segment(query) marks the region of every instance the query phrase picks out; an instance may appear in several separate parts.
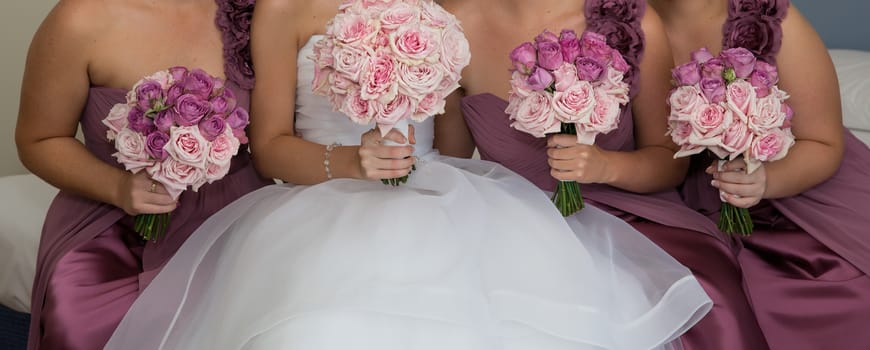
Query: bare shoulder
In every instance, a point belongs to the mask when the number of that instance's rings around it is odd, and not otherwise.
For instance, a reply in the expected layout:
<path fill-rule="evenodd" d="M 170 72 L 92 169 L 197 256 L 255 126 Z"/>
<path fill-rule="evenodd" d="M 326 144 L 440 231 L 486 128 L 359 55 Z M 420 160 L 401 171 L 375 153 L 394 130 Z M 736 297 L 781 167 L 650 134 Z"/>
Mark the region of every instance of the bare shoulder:
<path fill-rule="evenodd" d="M 802 45 L 806 44 L 815 45 L 821 44 L 821 39 L 811 24 L 794 5 L 790 5 L 787 13 L 784 19 L 781 26 L 783 33 L 783 38 L 784 44 L 788 41 L 790 45 Z"/>
<path fill-rule="evenodd" d="M 268 22 L 285 27 L 292 27 L 301 40 L 313 34 L 324 31 L 327 22 L 337 14 L 341 0 L 258 0 L 255 8 L 254 21 Z"/>
<path fill-rule="evenodd" d="M 107 29 L 110 25 L 109 19 L 113 9 L 118 5 L 113 2 L 102 0 L 61 0 L 54 7 L 45 19 L 40 27 L 40 31 L 45 31 L 49 32 L 54 36 L 59 36 L 66 39 L 78 37 L 88 37 L 99 33 Z"/>

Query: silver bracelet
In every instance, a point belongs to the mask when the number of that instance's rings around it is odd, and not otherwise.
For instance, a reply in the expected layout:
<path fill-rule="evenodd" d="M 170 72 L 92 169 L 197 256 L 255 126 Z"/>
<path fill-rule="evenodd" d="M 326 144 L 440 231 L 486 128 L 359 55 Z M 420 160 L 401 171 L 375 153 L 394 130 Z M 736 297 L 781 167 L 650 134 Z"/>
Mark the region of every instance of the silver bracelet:
<path fill-rule="evenodd" d="M 330 158 L 331 152 L 338 146 L 342 145 L 338 143 L 333 143 L 326 146 L 324 154 L 324 159 L 323 163 L 326 175 L 327 180 L 331 180 L 333 177 L 330 167 Z"/>

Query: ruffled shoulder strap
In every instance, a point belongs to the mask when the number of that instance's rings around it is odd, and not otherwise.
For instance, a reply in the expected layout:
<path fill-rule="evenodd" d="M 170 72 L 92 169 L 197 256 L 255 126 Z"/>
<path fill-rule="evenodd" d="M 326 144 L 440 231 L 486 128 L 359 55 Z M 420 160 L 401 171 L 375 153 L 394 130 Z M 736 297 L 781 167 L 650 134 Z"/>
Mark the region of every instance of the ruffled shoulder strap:
<path fill-rule="evenodd" d="M 780 49 L 782 40 L 782 33 L 781 24 L 787 13 L 790 4 L 790 0 L 729 0 L 728 17 L 723 27 L 723 49 L 742 47 L 752 52 L 762 60 L 771 64 L 775 64 L 776 56 Z"/>
<path fill-rule="evenodd" d="M 216 0 L 218 7 L 216 18 L 216 25 L 222 32 L 224 63 L 225 72 L 227 79 L 235 83 L 241 88 L 249 90 L 253 88 L 254 82 L 254 72 L 251 59 L 250 44 L 250 26 L 255 0 Z"/>
<path fill-rule="evenodd" d="M 609 45 L 622 53 L 624 59 L 632 67 L 624 79 L 631 85 L 631 96 L 637 92 L 638 71 L 644 48 L 644 34 L 641 26 L 641 22 L 646 6 L 645 0 L 586 0 L 585 5 L 585 13 L 587 21 L 587 29 L 605 36 Z"/>

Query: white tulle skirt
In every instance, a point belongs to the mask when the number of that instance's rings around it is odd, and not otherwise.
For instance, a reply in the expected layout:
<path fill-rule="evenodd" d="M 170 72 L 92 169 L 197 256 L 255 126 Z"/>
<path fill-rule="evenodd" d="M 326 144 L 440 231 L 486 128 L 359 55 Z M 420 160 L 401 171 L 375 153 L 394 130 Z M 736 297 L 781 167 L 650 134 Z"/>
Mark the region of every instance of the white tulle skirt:
<path fill-rule="evenodd" d="M 621 220 L 590 206 L 567 220 L 561 217 L 545 194 L 520 177 L 493 163 L 433 156 L 421 161 L 407 184 L 394 188 L 372 181 L 337 179 L 313 186 L 275 185 L 253 192 L 220 211 L 195 232 L 137 300 L 107 345 L 107 349 L 284 349 L 327 350 L 366 349 L 378 350 L 471 349 L 539 350 L 576 349 L 647 349 L 668 347 L 711 308 L 711 302 L 688 270 Z"/>

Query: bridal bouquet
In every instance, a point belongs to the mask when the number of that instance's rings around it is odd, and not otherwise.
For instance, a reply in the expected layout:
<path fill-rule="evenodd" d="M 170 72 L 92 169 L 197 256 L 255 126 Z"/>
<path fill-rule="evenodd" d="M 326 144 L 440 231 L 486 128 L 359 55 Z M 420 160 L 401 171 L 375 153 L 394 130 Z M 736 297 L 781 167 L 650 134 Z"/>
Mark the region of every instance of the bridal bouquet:
<path fill-rule="evenodd" d="M 382 135 L 395 128 L 408 136 L 408 119 L 419 122 L 431 116 L 444 113 L 445 97 L 459 86 L 460 72 L 471 61 L 468 43 L 456 18 L 431 0 L 347 0 L 342 3 L 339 14 L 329 22 L 325 36 L 315 44 L 313 59 L 315 63 L 313 89 L 315 93 L 327 96 L 335 109 L 345 114 L 353 121 L 360 124 L 375 123 Z M 402 178 L 383 180 L 385 184 L 398 185 L 408 180 L 406 176 Z"/>
<path fill-rule="evenodd" d="M 137 82 L 126 96 L 126 102 L 114 105 L 102 123 L 108 127 L 107 138 L 114 143 L 117 152 L 112 155 L 129 171 L 136 173 L 143 170 L 155 181 L 161 183 L 175 200 L 189 187 L 196 191 L 203 185 L 223 178 L 229 171 L 231 159 L 237 154 L 240 144 L 247 143 L 245 129 L 249 121 L 246 110 L 238 106 L 231 90 L 225 87 L 223 80 L 211 76 L 201 70 L 189 70 L 183 67 L 175 67 L 160 71 Z M 144 240 L 156 240 L 164 234 L 169 224 L 169 213 L 157 214 L 141 214 L 136 216 L 134 229 Z"/>
<path fill-rule="evenodd" d="M 510 55 L 513 66 L 509 104 L 505 112 L 509 114 L 514 128 L 537 137 L 543 137 L 551 133 L 561 133 L 576 134 L 578 143 L 592 145 L 598 134 L 610 132 L 618 127 L 621 107 L 629 102 L 629 85 L 622 79 L 630 67 L 619 52 L 607 45 L 605 36 L 586 30 L 579 39 L 573 30 L 565 29 L 559 36 L 546 30 L 536 37 L 534 43 L 526 42 L 515 48 Z M 553 200 L 564 217 L 583 209 L 584 205 L 579 186 L 575 181 L 563 181 L 558 184 Z"/>
<path fill-rule="evenodd" d="M 764 161 L 773 161 L 783 158 L 794 143 L 794 138 L 790 128 L 790 122 L 793 112 L 785 101 L 790 96 L 777 87 L 778 75 L 776 67 L 760 60 L 751 52 L 743 48 L 726 49 L 716 58 L 704 48 L 693 52 L 691 61 L 673 69 L 673 77 L 676 87 L 670 94 L 669 134 L 680 149 L 674 157 L 690 156 L 707 150 L 718 156 L 720 169 L 727 158 L 732 160 L 742 157 L 747 165 L 746 172 L 752 174 Z M 721 214 L 718 226 L 724 232 L 748 235 L 752 232 L 753 226 L 748 209 L 735 207 L 723 200 Z"/>

